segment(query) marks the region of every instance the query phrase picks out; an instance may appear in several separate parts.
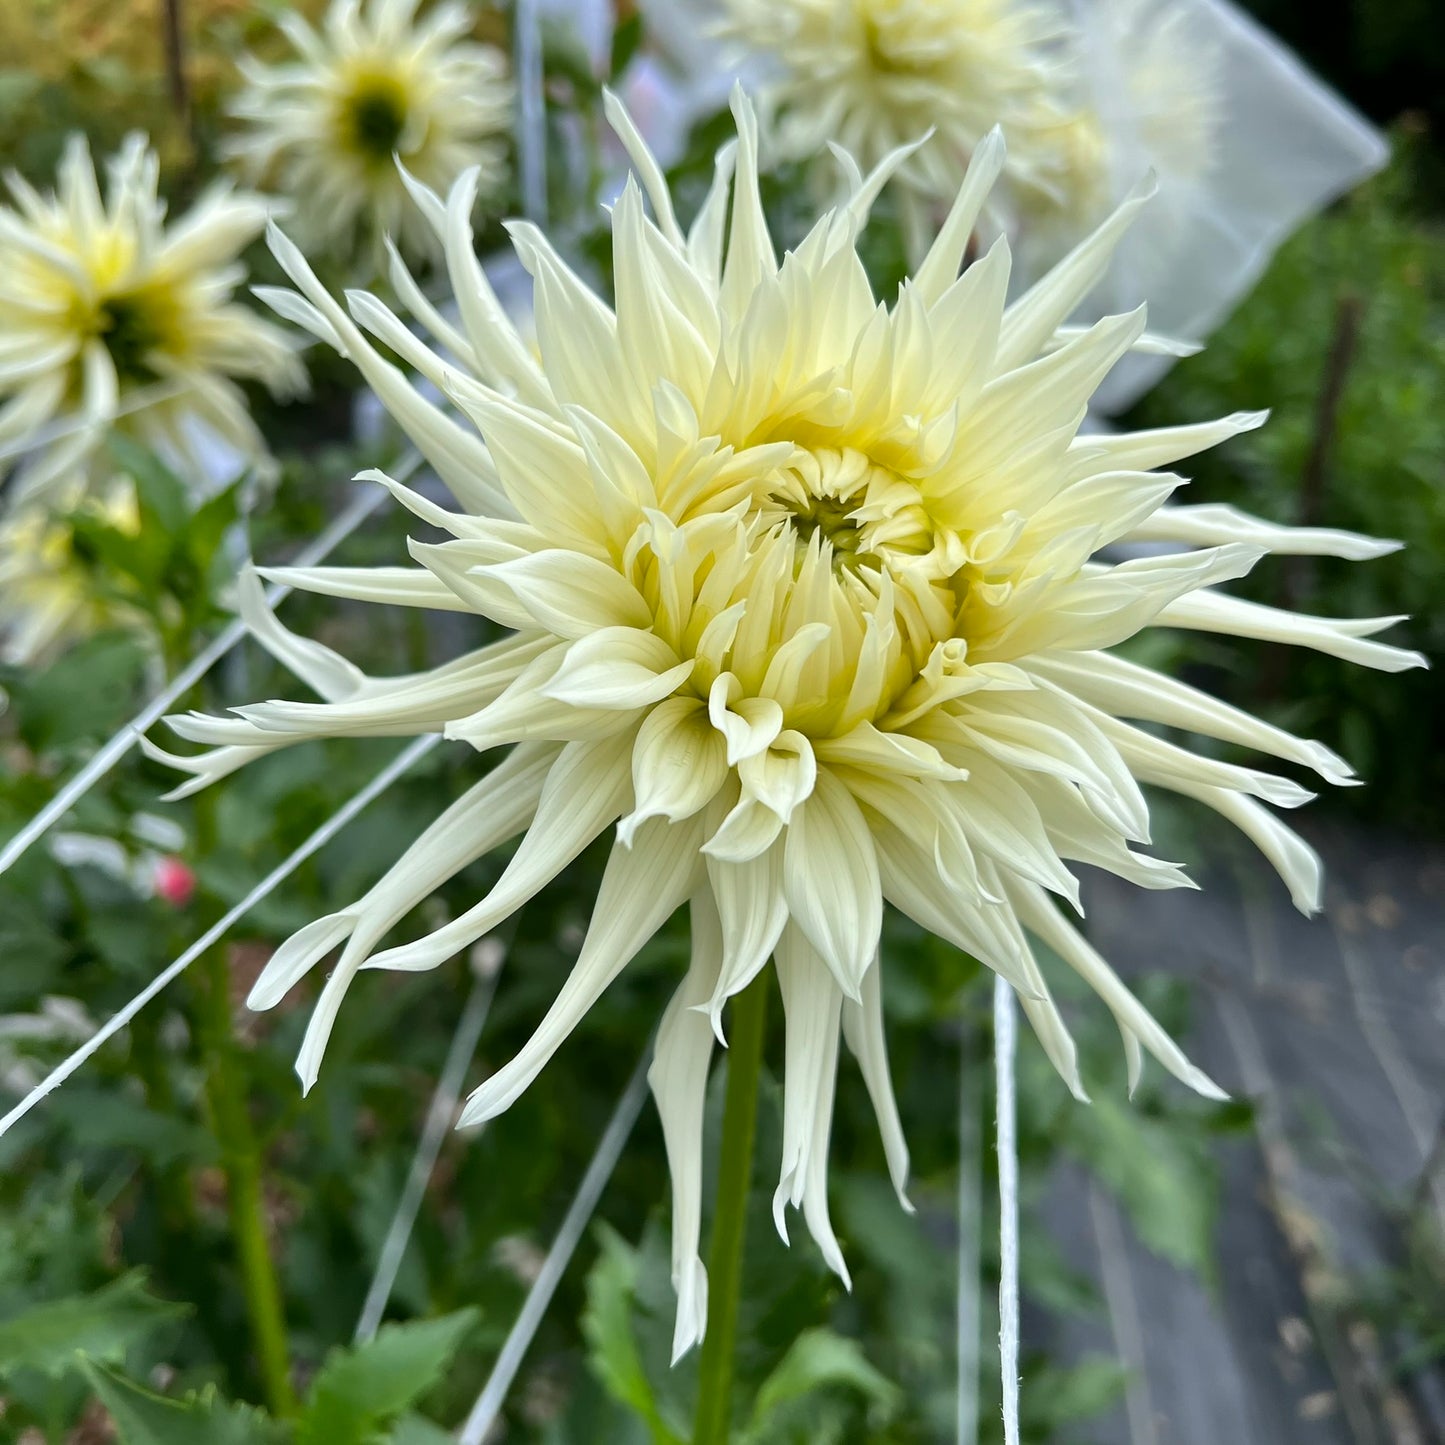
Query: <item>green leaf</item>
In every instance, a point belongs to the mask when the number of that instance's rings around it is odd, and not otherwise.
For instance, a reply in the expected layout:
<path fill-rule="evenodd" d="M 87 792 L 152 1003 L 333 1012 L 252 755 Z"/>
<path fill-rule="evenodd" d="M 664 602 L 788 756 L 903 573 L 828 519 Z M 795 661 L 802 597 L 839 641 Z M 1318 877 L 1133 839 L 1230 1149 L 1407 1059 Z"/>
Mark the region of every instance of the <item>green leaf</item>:
<path fill-rule="evenodd" d="M 212 1388 L 177 1401 L 154 1393 L 112 1369 L 91 1363 L 86 1366 L 97 1395 L 114 1422 L 122 1445 L 261 1445 L 280 1445 L 289 1435 L 284 1427 L 250 1406 L 228 1402 Z"/>
<path fill-rule="evenodd" d="M 440 1380 L 477 1317 L 477 1310 L 467 1309 L 440 1318 L 387 1325 L 371 1341 L 358 1346 L 333 1350 L 317 1375 L 296 1431 L 296 1445 L 370 1445 L 380 1437 L 380 1430 Z"/>
<path fill-rule="evenodd" d="M 414 1413 L 405 1415 L 397 1421 L 388 1438 L 388 1445 L 455 1445 L 454 1435 L 423 1416 Z"/>
<path fill-rule="evenodd" d="M 1125 1208 L 1142 1241 L 1159 1255 L 1210 1280 L 1214 1274 L 1213 1241 L 1219 1194 L 1217 1170 L 1202 1138 L 1179 1129 L 1177 1120 L 1152 1116 L 1136 1106 L 1099 1092 L 1091 1108 L 1079 1114 L 1077 1126 L 1066 1140 L 1066 1148 L 1086 1161 Z"/>
<path fill-rule="evenodd" d="M 582 1329 L 589 1348 L 589 1363 L 598 1380 L 617 1401 L 635 1412 L 645 1422 L 655 1445 L 682 1445 L 682 1439 L 663 1420 L 657 1399 L 647 1376 L 632 1325 L 632 1307 L 638 1272 L 638 1254 L 607 1225 L 599 1225 L 597 1232 L 601 1247 L 599 1258 L 588 1275 Z"/>
<path fill-rule="evenodd" d="M 87 1150 L 105 1148 L 137 1152 L 154 1167 L 163 1168 L 178 1161 L 198 1166 L 214 1162 L 219 1148 L 210 1132 L 185 1118 L 151 1109 L 137 1098 L 127 1096 L 111 1085 L 62 1091 L 55 1096 L 52 1116 L 65 1127 L 74 1145 Z"/>
<path fill-rule="evenodd" d="M 759 1389 L 744 1440 L 760 1443 L 768 1439 L 772 1422 L 786 1407 L 802 1401 L 820 1390 L 839 1388 L 861 1395 L 889 1414 L 899 1405 L 901 1392 L 869 1363 L 857 1342 L 821 1327 L 801 1333 Z"/>
<path fill-rule="evenodd" d="M 44 668 L 32 670 L 10 685 L 14 713 L 22 739 L 36 752 L 72 746 L 86 739 L 108 736 L 132 713 L 145 666 L 146 652 L 136 637 L 113 631 L 90 637 Z"/>
<path fill-rule="evenodd" d="M 136 1270 L 87 1295 L 74 1296 L 31 1306 L 0 1323 L 0 1377 L 22 1367 L 56 1375 L 74 1367 L 78 1356 L 111 1363 L 122 1360 L 130 1346 L 160 1326 L 187 1315 L 188 1308 L 155 1298 L 147 1292 L 143 1273 Z"/>
<path fill-rule="evenodd" d="M 112 433 L 109 439 L 110 450 L 119 466 L 134 481 L 140 514 L 142 534 L 157 532 L 170 540 L 185 534 L 192 513 L 185 484 L 155 454 L 121 433 Z"/>

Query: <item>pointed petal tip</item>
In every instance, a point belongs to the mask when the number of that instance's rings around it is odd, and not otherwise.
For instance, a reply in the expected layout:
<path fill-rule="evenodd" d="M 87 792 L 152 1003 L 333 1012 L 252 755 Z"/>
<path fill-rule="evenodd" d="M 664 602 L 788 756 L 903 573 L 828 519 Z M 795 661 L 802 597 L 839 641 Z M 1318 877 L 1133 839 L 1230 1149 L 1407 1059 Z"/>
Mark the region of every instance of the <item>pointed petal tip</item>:
<path fill-rule="evenodd" d="M 783 1243 L 790 1248 L 790 1243 L 785 1214 L 786 1207 L 789 1201 L 787 1176 L 785 1176 L 776 1189 L 774 1194 L 772 1208 L 775 1227 Z"/>
<path fill-rule="evenodd" d="M 1186 1081 L 1193 1090 L 1203 1097 L 1217 1103 L 1227 1103 L 1232 1101 L 1232 1096 L 1212 1080 L 1201 1070 L 1194 1068 Z"/>
<path fill-rule="evenodd" d="M 707 1017 L 719 1045 L 724 1048 L 728 1047 L 722 1023 L 722 1011 L 725 1000 L 715 998 L 706 1002 L 689 1006 L 691 1011 L 701 1013 Z"/>

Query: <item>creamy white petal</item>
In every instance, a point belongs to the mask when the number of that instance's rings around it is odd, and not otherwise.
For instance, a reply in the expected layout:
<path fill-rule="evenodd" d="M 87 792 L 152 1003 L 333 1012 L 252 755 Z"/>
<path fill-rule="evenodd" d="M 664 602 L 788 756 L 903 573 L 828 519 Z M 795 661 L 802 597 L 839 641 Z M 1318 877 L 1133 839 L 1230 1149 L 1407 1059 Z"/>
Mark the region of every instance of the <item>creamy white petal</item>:
<path fill-rule="evenodd" d="M 657 818 L 642 825 L 630 849 L 615 844 L 603 877 L 592 919 L 576 965 L 535 1034 L 521 1052 L 471 1094 L 458 1122 L 459 1128 L 478 1123 L 504 1111 L 523 1092 L 609 984 L 665 921 L 696 889 L 701 880 L 699 846 L 703 832 L 703 820 L 696 818 L 673 824 Z"/>
<path fill-rule="evenodd" d="M 703 1338 L 707 1315 L 707 1272 L 700 1255 L 703 1172 L 704 1111 L 713 1035 L 707 1019 L 695 1011 L 714 991 L 722 956 L 724 934 L 706 890 L 694 897 L 691 907 L 692 954 L 688 972 L 667 1006 L 660 1023 L 648 1079 L 659 1114 L 670 1168 L 672 1200 L 672 1278 L 678 1301 L 672 1349 L 673 1364 Z"/>

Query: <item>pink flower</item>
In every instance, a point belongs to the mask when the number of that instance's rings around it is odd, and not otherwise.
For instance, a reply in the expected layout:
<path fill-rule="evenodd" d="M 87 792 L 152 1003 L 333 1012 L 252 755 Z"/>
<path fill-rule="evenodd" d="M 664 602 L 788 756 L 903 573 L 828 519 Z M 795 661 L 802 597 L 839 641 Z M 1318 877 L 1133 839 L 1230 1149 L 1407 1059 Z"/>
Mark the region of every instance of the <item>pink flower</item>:
<path fill-rule="evenodd" d="M 189 903 L 195 891 L 196 879 L 193 870 L 178 857 L 168 856 L 160 859 L 156 866 L 154 881 L 156 895 L 168 904 L 176 908 L 183 908 Z"/>

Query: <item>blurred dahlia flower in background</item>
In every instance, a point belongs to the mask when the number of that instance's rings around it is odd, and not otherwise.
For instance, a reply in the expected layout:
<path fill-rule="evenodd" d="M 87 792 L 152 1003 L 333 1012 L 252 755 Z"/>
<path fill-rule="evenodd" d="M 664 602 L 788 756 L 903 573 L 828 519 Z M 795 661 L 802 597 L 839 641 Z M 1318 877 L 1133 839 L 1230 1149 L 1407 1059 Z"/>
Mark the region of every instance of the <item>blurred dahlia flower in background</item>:
<path fill-rule="evenodd" d="M 783 159 L 812 159 L 831 142 L 841 146 L 866 168 L 930 130 L 935 133 L 899 170 L 903 214 L 915 251 L 925 243 L 933 211 L 953 199 L 975 147 L 996 124 L 1002 127 L 1009 147 L 1001 194 L 993 202 L 1011 210 L 1014 192 L 1049 191 L 1057 184 L 1055 134 L 1068 117 L 1062 107 L 1067 26 L 1056 6 L 1030 0 L 726 0 L 722 32 L 762 68 L 757 90 L 766 146 Z"/>
<path fill-rule="evenodd" d="M 13 665 L 31 665 L 46 661 L 65 646 L 114 624 L 134 620 L 133 610 L 101 593 L 90 567 L 76 549 L 73 526 L 65 514 L 68 508 L 30 502 L 14 508 L 0 521 L 0 660 Z M 90 497 L 72 493 L 71 506 L 95 514 L 102 523 L 119 532 L 135 535 L 141 524 L 133 490 L 128 481 L 109 485 L 103 494 Z"/>
<path fill-rule="evenodd" d="M 175 733 L 210 750 L 188 758 L 148 749 L 192 775 L 177 792 L 189 793 L 272 751 L 316 737 L 439 734 L 506 756 L 448 809 L 362 899 L 305 927 L 274 953 L 250 1000 L 267 1009 L 339 945 L 297 1063 L 310 1088 L 343 997 L 360 969 L 435 967 L 507 918 L 603 833 L 616 832 L 588 932 L 570 977 L 528 1045 L 470 1096 L 463 1122 L 492 1118 L 517 1098 L 651 935 L 684 903 L 691 909 L 692 963 L 661 1023 L 651 1075 L 672 1169 L 678 1352 L 702 1336 L 707 1282 L 698 1253 L 705 1076 L 727 1002 L 774 960 L 786 1014 L 783 1145 L 776 1207 L 797 1206 L 831 1266 L 847 1277 L 827 1211 L 827 1153 L 840 1042 L 859 1060 L 901 1197 L 909 1160 L 887 1070 L 878 946 L 885 900 L 1008 979 L 1062 1078 L 1083 1098 L 1074 1045 L 1028 940 L 1036 936 L 1091 984 L 1118 1021 L 1134 1079 L 1145 1051 L 1195 1090 L 1217 1094 L 1055 904 L 1080 905 L 1071 862 L 1094 864 L 1149 889 L 1190 886 L 1179 866 L 1149 855 L 1145 783 L 1194 799 L 1236 823 L 1276 868 L 1302 911 L 1319 907 L 1319 860 L 1274 814 L 1313 796 L 1293 780 L 1188 749 L 1152 725 L 1242 745 L 1347 785 L 1352 771 L 1339 757 L 1111 650 L 1153 625 L 1295 644 L 1388 672 L 1422 664 L 1420 656 L 1370 639 L 1396 619 L 1333 620 L 1255 605 L 1218 590 L 1271 552 L 1372 558 L 1394 546 L 1338 531 L 1281 527 L 1222 506 L 1169 505 L 1184 477 L 1159 469 L 1261 423 L 1259 412 L 1130 435 L 1078 436 L 1091 395 L 1112 366 L 1145 336 L 1143 308 L 1078 331 L 1065 326 L 1145 202 L 1134 196 L 1012 305 L 1007 239 L 959 272 L 1006 151 L 998 132 L 982 137 L 938 238 L 892 304 L 874 297 L 855 247 L 875 196 L 917 153 L 895 150 L 780 261 L 762 215 L 754 111 L 736 95 L 737 142 L 719 153 L 713 186 L 689 231 L 679 226 L 662 172 L 615 100 L 609 113 L 637 168 L 612 212 L 616 306 L 606 305 L 529 223 L 509 228 L 535 286 L 536 355 L 504 315 L 471 250 L 471 176 L 445 200 L 412 182 L 418 208 L 444 248 L 461 324 L 419 308 L 435 351 L 370 294 L 350 292 L 348 314 L 279 233 L 272 246 L 299 289 L 287 312 L 351 359 L 456 498 L 451 511 L 376 473 L 368 475 L 451 540 L 411 546 L 414 567 L 284 569 L 268 574 L 323 594 L 477 615 L 510 630 L 502 639 L 423 674 L 371 679 L 329 648 L 287 632 L 266 609 L 255 576 L 243 577 L 243 609 L 260 641 L 325 698 L 171 718 Z M 386 934 L 445 878 L 517 835 L 522 839 L 494 888 L 463 915 L 415 941 L 383 949 Z M 1174 553 L 1108 565 L 1099 549 L 1128 538 L 1174 543 Z M 428 383 L 451 398 L 460 419 L 422 395 Z M 417 371 L 415 384 L 379 353 L 379 343 Z"/>
<path fill-rule="evenodd" d="M 55 193 L 42 194 L 13 172 L 6 178 L 15 204 L 0 209 L 0 457 L 28 454 L 17 479 L 18 497 L 33 498 L 76 482 L 108 483 L 113 467 L 100 453 L 107 431 L 116 424 L 186 471 L 205 471 L 199 447 L 206 434 L 257 462 L 266 456 L 265 443 L 250 417 L 238 380 L 259 380 L 280 396 L 299 390 L 305 377 L 287 335 L 231 298 L 244 273 L 236 258 L 265 225 L 267 210 L 262 198 L 220 184 L 211 188 L 182 216 L 167 226 L 165 204 L 158 196 L 158 160 L 143 136 L 133 135 L 111 162 L 103 196 L 85 139 L 73 136 L 61 166 Z"/>
<path fill-rule="evenodd" d="M 245 85 L 229 109 L 242 128 L 226 149 L 248 179 L 280 192 L 293 202 L 293 235 L 310 250 L 344 259 L 390 235 L 412 258 L 435 249 L 433 235 L 407 201 L 396 159 L 426 185 L 445 191 L 464 170 L 474 169 L 481 193 L 494 193 L 505 179 L 512 96 L 505 55 L 496 46 L 467 40 L 475 18 L 465 5 L 441 2 L 418 19 L 418 0 L 335 0 L 317 31 L 296 10 L 285 12 L 277 22 L 294 49 L 295 58 L 275 65 L 244 57 L 240 63 Z"/>

